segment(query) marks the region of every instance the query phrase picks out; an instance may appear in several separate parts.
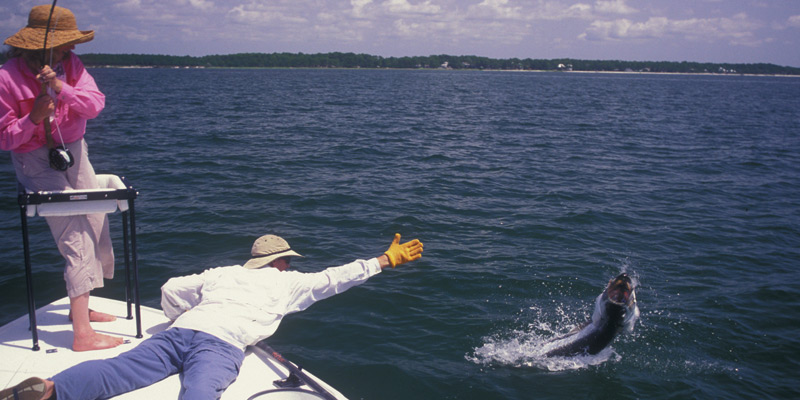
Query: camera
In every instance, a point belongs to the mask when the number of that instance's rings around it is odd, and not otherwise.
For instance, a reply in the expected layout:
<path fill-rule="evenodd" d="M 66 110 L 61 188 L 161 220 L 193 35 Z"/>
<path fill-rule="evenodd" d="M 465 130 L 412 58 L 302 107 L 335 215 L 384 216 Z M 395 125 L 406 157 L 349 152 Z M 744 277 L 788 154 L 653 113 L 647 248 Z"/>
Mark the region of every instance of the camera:
<path fill-rule="evenodd" d="M 55 170 L 60 171 L 66 171 L 70 167 L 74 165 L 74 159 L 70 151 L 62 146 L 58 146 L 50 149 L 49 153 L 49 157 L 50 167 Z"/>

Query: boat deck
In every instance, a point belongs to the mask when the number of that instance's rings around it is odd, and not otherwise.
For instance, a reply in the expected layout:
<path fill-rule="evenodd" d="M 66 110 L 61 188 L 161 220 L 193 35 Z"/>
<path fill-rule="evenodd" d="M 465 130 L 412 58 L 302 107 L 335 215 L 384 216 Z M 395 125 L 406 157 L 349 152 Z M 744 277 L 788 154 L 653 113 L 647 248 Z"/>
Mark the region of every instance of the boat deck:
<path fill-rule="evenodd" d="M 96 331 L 124 338 L 127 343 L 112 349 L 84 352 L 71 351 L 72 339 L 72 327 L 68 318 L 69 298 L 63 298 L 36 310 L 39 329 L 39 351 L 31 351 L 32 344 L 27 314 L 0 328 L 0 387 L 8 387 L 32 376 L 47 378 L 71 366 L 87 360 L 110 358 L 130 349 L 148 337 L 167 328 L 170 322 L 160 310 L 141 306 L 143 339 L 136 339 L 135 321 L 126 319 L 126 302 L 92 296 L 91 303 L 92 309 L 117 316 L 117 321 L 92 324 Z M 278 389 L 273 385 L 274 381 L 287 378 L 290 374 L 286 367 L 261 349 L 248 348 L 239 376 L 222 396 L 222 400 L 236 400 L 247 399 L 260 392 L 271 389 L 275 392 L 256 397 L 259 399 L 286 399 L 323 398 L 309 393 L 287 392 Z M 153 385 L 116 397 L 118 399 L 177 399 L 181 385 L 179 375 L 174 375 Z M 337 399 L 346 399 L 343 395 L 307 371 L 302 370 Z M 310 387 L 303 385 L 300 390 L 310 391 Z"/>

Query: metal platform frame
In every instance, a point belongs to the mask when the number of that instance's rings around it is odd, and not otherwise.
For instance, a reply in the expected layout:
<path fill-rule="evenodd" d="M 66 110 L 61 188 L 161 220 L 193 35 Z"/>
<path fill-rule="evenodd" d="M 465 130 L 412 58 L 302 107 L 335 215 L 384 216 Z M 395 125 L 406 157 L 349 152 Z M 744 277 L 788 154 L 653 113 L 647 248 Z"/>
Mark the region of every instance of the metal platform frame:
<path fill-rule="evenodd" d="M 120 189 L 88 190 L 49 191 L 29 192 L 22 184 L 18 183 L 18 203 L 20 207 L 21 225 L 22 230 L 29 316 L 33 344 L 32 351 L 39 351 L 34 292 L 27 220 L 30 206 L 35 206 L 53 203 L 63 203 L 73 205 L 77 202 L 105 201 L 110 200 L 127 201 L 127 210 L 122 210 L 122 214 L 125 268 L 127 314 L 126 319 L 133 319 L 132 310 L 132 305 L 135 305 L 136 332 L 136 338 L 142 338 L 141 316 L 139 291 L 136 240 L 136 233 L 134 201 L 138 195 L 138 191 L 128 184 L 124 177 L 119 177 L 125 187 Z M 98 213 L 98 211 L 89 211 L 71 215 L 81 215 Z M 110 211 L 99 211 L 105 213 Z"/>

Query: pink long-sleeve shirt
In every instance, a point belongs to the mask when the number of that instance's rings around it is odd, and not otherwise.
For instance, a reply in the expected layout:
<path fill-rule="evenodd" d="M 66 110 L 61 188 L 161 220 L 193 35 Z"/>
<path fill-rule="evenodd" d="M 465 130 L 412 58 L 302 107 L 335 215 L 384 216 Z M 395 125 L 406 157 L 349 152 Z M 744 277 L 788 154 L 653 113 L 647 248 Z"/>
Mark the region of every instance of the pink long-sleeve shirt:
<path fill-rule="evenodd" d="M 35 125 L 29 118 L 35 99 L 41 91 L 41 82 L 37 80 L 34 73 L 30 70 L 22 57 L 16 57 L 7 61 L 0 69 L 0 149 L 23 153 L 32 151 L 46 144 L 44 124 Z M 93 78 L 86 70 L 83 64 L 75 54 L 71 52 L 62 62 L 65 70 L 66 79 L 57 98 L 56 120 L 65 144 L 82 139 L 85 133 L 87 120 L 97 117 L 105 105 L 105 95 L 99 91 Z M 53 137 L 58 144 L 61 140 L 53 123 Z"/>

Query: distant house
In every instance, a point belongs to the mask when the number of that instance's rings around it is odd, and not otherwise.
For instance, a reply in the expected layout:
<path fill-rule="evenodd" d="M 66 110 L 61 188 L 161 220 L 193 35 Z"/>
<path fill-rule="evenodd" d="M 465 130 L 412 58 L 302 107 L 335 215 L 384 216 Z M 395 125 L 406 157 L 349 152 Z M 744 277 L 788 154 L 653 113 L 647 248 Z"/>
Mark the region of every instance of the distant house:
<path fill-rule="evenodd" d="M 571 64 L 558 64 L 558 65 L 557 69 L 561 71 L 572 71 L 573 69 L 573 65 Z"/>

